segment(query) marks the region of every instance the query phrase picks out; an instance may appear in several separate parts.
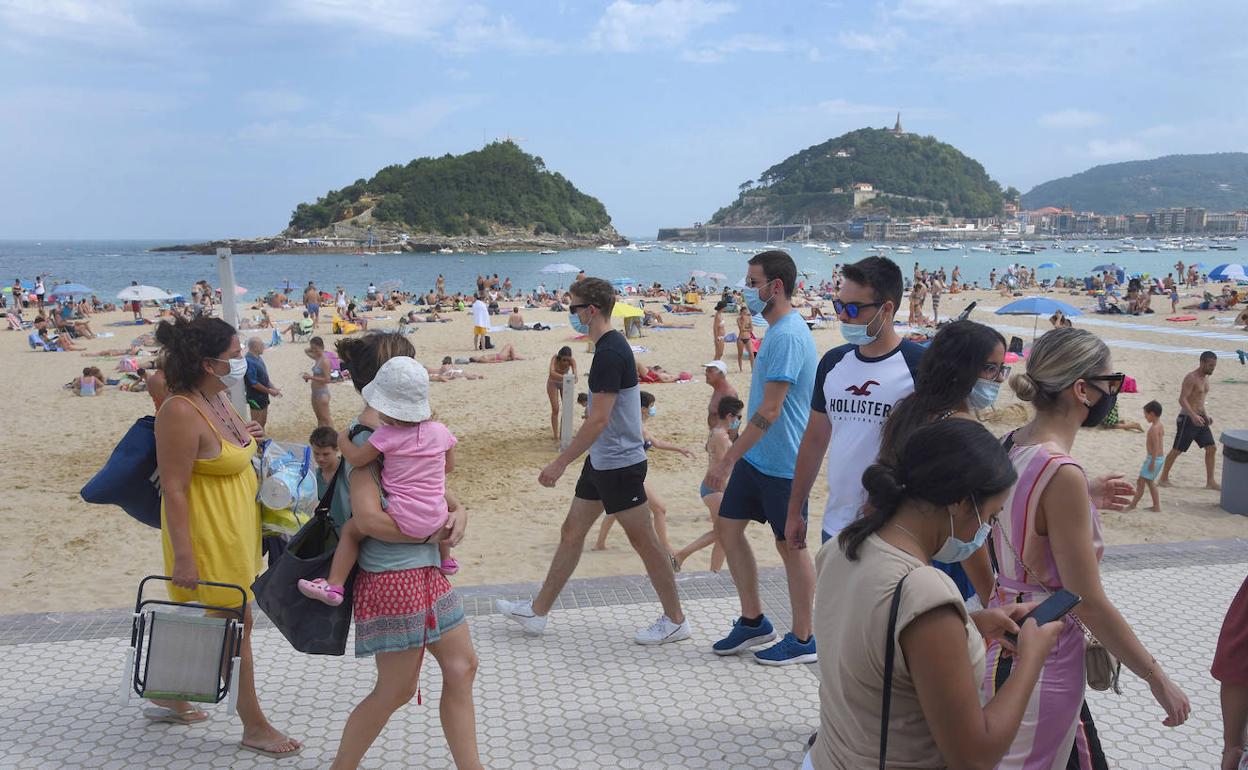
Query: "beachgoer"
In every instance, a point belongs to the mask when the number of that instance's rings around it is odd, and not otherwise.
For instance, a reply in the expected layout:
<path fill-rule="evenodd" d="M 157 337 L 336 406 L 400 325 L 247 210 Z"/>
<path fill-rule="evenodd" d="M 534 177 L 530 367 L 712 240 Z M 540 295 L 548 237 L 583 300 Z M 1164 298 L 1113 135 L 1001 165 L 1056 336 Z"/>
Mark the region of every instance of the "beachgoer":
<path fill-rule="evenodd" d="M 385 513 L 375 467 L 355 468 L 343 461 L 335 486 L 330 513 L 337 527 L 352 519 L 367 538 L 361 542 L 353 594 L 356 657 L 375 656 L 377 675 L 372 691 L 355 708 L 346 722 L 332 770 L 355 769 L 394 713 L 419 693 L 419 680 L 426 646 L 441 668 L 442 684 L 439 713 L 452 758 L 459 770 L 477 770 L 482 767 L 478 754 L 472 686 L 478 664 L 465 619 L 462 600 L 441 572 L 438 544 L 416 542 L 400 533 L 394 519 Z M 372 382 L 379 368 L 393 356 L 415 356 L 411 342 L 402 335 L 376 332 L 337 341 L 337 354 L 352 373 L 352 384 L 360 391 Z M 455 546 L 463 536 L 467 516 L 447 490 L 448 525 L 433 537 Z M 352 442 L 362 445 L 380 424 L 378 412 L 366 406 L 347 432 Z"/>
<path fill-rule="evenodd" d="M 385 454 L 381 479 L 388 502 L 386 510 L 403 534 L 416 539 L 426 539 L 443 528 L 449 518 L 449 508 L 445 499 L 446 475 L 453 470 L 456 438 L 442 423 L 432 420 L 428 397 L 429 373 L 412 358 L 399 356 L 386 361 L 362 393 L 367 404 L 378 413 L 381 424 L 364 445 L 357 445 L 343 436 L 339 442 L 339 453 L 354 467 L 364 467 Z M 344 586 L 357 561 L 362 535 L 357 525 L 349 521 L 343 526 L 327 578 L 297 581 L 299 589 L 304 595 L 334 606 L 340 605 L 344 598 Z M 450 555 L 450 546 L 442 542 L 440 571 L 446 576 L 458 573 L 458 563 Z"/>
<path fill-rule="evenodd" d="M 511 343 L 507 343 L 497 352 L 468 357 L 469 362 L 474 363 L 499 363 L 513 361 L 525 360 L 527 358 L 517 355 Z"/>
<path fill-rule="evenodd" d="M 747 306 L 743 303 L 736 318 L 738 331 L 736 340 L 738 367 L 739 372 L 743 371 L 742 358 L 744 353 L 749 360 L 753 370 L 755 352 L 754 343 L 755 338 L 751 313 Z"/>
<path fill-rule="evenodd" d="M 319 426 L 333 426 L 333 421 L 330 412 L 330 396 L 329 385 L 331 381 L 332 366 L 326 353 L 323 338 L 316 336 L 309 339 L 309 347 L 303 352 L 314 362 L 310 373 L 304 373 L 301 378 L 310 385 L 311 406 Z"/>
<path fill-rule="evenodd" d="M 319 327 L 319 317 L 321 297 L 313 282 L 310 281 L 305 289 L 303 299 L 307 315 L 312 320 L 312 328 L 315 329 Z M 292 342 L 293 340 L 293 331 L 292 333 Z"/>
<path fill-rule="evenodd" d="M 579 376 L 572 350 L 569 346 L 564 346 L 551 358 L 546 385 L 546 389 L 551 409 L 551 419 L 552 436 L 555 441 L 560 439 L 559 424 L 559 416 L 564 375 L 570 370 L 576 380 Z"/>
<path fill-rule="evenodd" d="M 896 464 L 897 454 L 905 440 L 922 425 L 950 418 L 976 419 L 976 412 L 989 408 L 995 403 L 1001 385 L 1009 375 L 1010 367 L 1004 364 L 1006 341 L 996 329 L 968 320 L 960 320 L 944 325 L 933 338 L 918 367 L 913 393 L 901 399 L 894 405 L 882 427 L 879 446 L 880 462 Z M 986 606 L 991 596 L 993 581 L 991 567 L 986 560 L 980 565 L 972 560 L 954 564 L 934 562 L 934 566 L 948 574 L 972 610 Z"/>
<path fill-rule="evenodd" d="M 79 396 L 99 396 L 106 384 L 106 380 L 98 367 L 85 367 L 82 371 L 82 375 L 75 378 L 72 384 L 75 394 Z"/>
<path fill-rule="evenodd" d="M 312 333 L 315 328 L 315 323 L 311 316 L 310 311 L 305 310 L 302 315 L 302 318 L 291 322 L 287 328 L 287 331 L 290 335 L 292 343 L 296 341 L 298 335 L 307 335 Z"/>
<path fill-rule="evenodd" d="M 752 367 L 747 426 L 732 446 L 702 480 L 707 489 L 724 491 L 715 527 L 737 589 L 741 612 L 728 635 L 714 643 L 711 650 L 718 655 L 734 654 L 773 640 L 777 634 L 762 610 L 756 561 L 745 532 L 750 521 L 769 525 L 785 569 L 792 611 L 792 628 L 779 643 L 753 654 L 754 661 L 768 666 L 816 662 L 817 656 L 811 616 L 814 590 L 814 567 L 808 550 L 785 546 L 785 525 L 799 443 L 806 424 L 814 382 L 817 351 L 810 331 L 791 302 L 797 278 L 796 264 L 786 252 L 773 250 L 758 253 L 749 260 L 744 292 L 747 314 L 760 313 L 770 325 Z M 804 519 L 807 509 L 803 502 L 799 510 Z"/>
<path fill-rule="evenodd" d="M 793 493 L 788 502 L 788 535 L 795 538 L 798 549 L 806 541 L 801 511 L 818 472 L 820 460 L 826 455 L 828 496 L 823 517 L 822 538 L 825 543 L 856 518 L 866 496 L 860 482 L 863 471 L 878 457 L 883 424 L 896 403 L 914 391 L 915 376 L 923 350 L 917 343 L 899 338 L 892 321 L 902 299 L 902 275 L 897 265 L 887 258 L 875 256 L 844 266 L 844 284 L 834 306 L 846 344 L 832 349 L 819 362 L 810 410 L 816 419 L 808 420 L 794 471 Z"/>
<path fill-rule="evenodd" d="M 704 376 L 706 383 L 712 387 L 712 394 L 709 401 L 707 415 L 708 428 L 712 427 L 719 421 L 718 410 L 718 404 L 725 397 L 738 397 L 737 391 L 728 380 L 726 364 L 721 360 L 716 359 L 704 364 Z M 731 429 L 730 436 L 735 440 L 737 433 L 736 429 Z"/>
<path fill-rule="evenodd" d="M 933 325 L 939 325 L 940 321 L 939 314 L 939 308 L 941 297 L 944 291 L 944 285 L 939 276 L 933 276 L 930 280 L 928 285 L 933 311 L 933 316 L 932 321 Z"/>
<path fill-rule="evenodd" d="M 733 441 L 730 435 L 739 429 L 745 404 L 734 395 L 724 395 L 716 404 L 715 422 L 711 427 L 705 446 L 708 457 L 708 469 L 714 467 L 728 451 Z M 709 545 L 713 546 L 710 564 L 711 572 L 720 572 L 726 557 L 716 535 L 716 524 L 723 495 L 722 491 L 709 489 L 704 482 L 699 484 L 699 496 L 708 510 L 711 529 L 674 554 L 676 572 L 680 572 L 685 561 L 694 553 Z"/>
<path fill-rule="evenodd" d="M 248 338 L 246 356 L 247 370 L 244 378 L 245 394 L 253 419 L 263 427 L 267 425 L 267 411 L 272 397 L 282 397 L 280 389 L 272 385 L 266 365 L 262 358 L 266 346 L 263 340 L 258 337 Z"/>
<path fill-rule="evenodd" d="M 173 579 L 168 591 L 173 601 L 228 607 L 238 606 L 237 591 L 198 584 L 202 580 L 240 585 L 245 591 L 243 642 L 237 687 L 237 710 L 243 724 L 241 748 L 271 757 L 294 756 L 302 746 L 269 724 L 256 695 L 252 642 L 251 586 L 261 567 L 261 527 L 256 501 L 257 478 L 251 462 L 263 432 L 258 423 L 243 421 L 224 393 L 241 380 L 246 367 L 236 330 L 220 319 L 204 318 L 160 323 L 155 334 L 163 347 L 163 368 L 171 395 L 156 414 L 155 434 L 162 493 L 162 541 L 165 570 Z M 209 714 L 184 701 L 154 701 L 159 708 L 144 711 L 152 721 L 191 724 L 207 719 Z"/>
<path fill-rule="evenodd" d="M 130 309 L 136 322 L 140 322 L 144 321 L 142 310 L 142 302 L 137 299 L 130 301 Z M 130 286 L 135 287 L 139 285 L 137 281 L 132 281 Z"/>
<path fill-rule="evenodd" d="M 723 311 L 727 306 L 727 302 L 721 299 L 715 306 L 715 314 L 713 318 L 712 327 L 714 355 L 711 359 L 717 361 L 722 360 L 725 347 L 725 340 L 726 334 L 725 323 L 723 317 Z"/>
<path fill-rule="evenodd" d="M 1164 427 L 1160 420 L 1162 413 L 1162 405 L 1154 399 L 1143 406 L 1144 417 L 1150 426 L 1146 435 L 1146 458 L 1137 479 L 1135 496 L 1126 510 L 1134 510 L 1143 496 L 1146 488 L 1150 494 L 1153 505 L 1150 511 L 1161 512 L 1158 488 L 1155 480 L 1163 465 Z"/>
<path fill-rule="evenodd" d="M 449 356 L 445 356 L 442 360 L 441 365 L 437 370 L 429 373 L 429 377 L 431 381 L 440 382 L 447 382 L 459 379 L 474 380 L 485 379 L 484 375 L 466 372 L 465 370 L 455 367 L 453 363 L 453 359 Z"/>
<path fill-rule="evenodd" d="M 335 307 L 338 315 L 345 320 L 349 304 L 345 290 L 343 286 L 336 286 Z"/>
<path fill-rule="evenodd" d="M 650 384 L 671 384 L 680 381 L 680 375 L 671 374 L 658 365 L 652 366 L 646 366 L 638 362 L 635 363 L 639 382 Z"/>
<path fill-rule="evenodd" d="M 1245 579 L 1224 617 L 1211 669 L 1212 677 L 1220 682 L 1220 698 L 1223 722 L 1224 746 L 1219 770 L 1239 770 L 1248 760 L 1248 643 L 1248 579 Z"/>
<path fill-rule="evenodd" d="M 44 310 L 46 289 L 42 276 L 37 276 L 35 280 L 34 293 L 36 298 L 37 308 L 41 314 Z"/>
<path fill-rule="evenodd" d="M 990 607 L 1041 600 L 1050 592 L 1064 587 L 1082 598 L 1071 620 L 1064 622 L 1058 643 L 1045 661 L 1041 684 L 1028 702 L 1021 727 L 999 768 L 1089 767 L 1101 752 L 1084 698 L 1086 684 L 1084 627 L 1126 667 L 1148 683 L 1153 697 L 1167 713 L 1162 724 L 1173 728 L 1185 722 L 1191 703 L 1141 643 L 1105 593 L 1098 566 L 1103 552 L 1099 514 L 1083 470 L 1070 454 L 1080 427 L 1096 427 L 1116 401 L 1125 375 L 1111 371 L 1110 349 L 1093 334 L 1083 329 L 1061 328 L 1047 332 L 1034 344 L 1026 361 L 1026 372 L 1013 374 L 1009 383 L 1020 399 L 1032 403 L 1037 411 L 1031 421 L 1006 437 L 1005 443 L 1020 479 L 1011 491 L 991 535 L 999 575 Z M 987 698 L 1008 682 L 1013 662 L 995 641 L 989 647 L 983 694 Z"/>
<path fill-rule="evenodd" d="M 571 506 L 561 529 L 560 542 L 540 591 L 531 601 L 496 601 L 498 611 L 522 626 L 527 634 L 539 635 L 545 631 L 549 611 L 579 561 L 587 534 L 603 511 L 618 519 L 642 560 L 665 613 L 654 624 L 633 636 L 636 643 L 650 645 L 688 639 L 690 629 L 678 596 L 670 555 L 665 553 L 652 524 L 644 486 L 647 466 L 641 420 L 640 391 L 631 347 L 622 333 L 612 329 L 610 320 L 615 298 L 611 284 L 601 278 L 585 278 L 571 285 L 570 319 L 576 331 L 594 342 L 596 350 L 589 374 L 590 413 L 567 449 L 541 471 L 538 483 L 552 488 L 569 465 L 588 450 Z"/>
<path fill-rule="evenodd" d="M 312 454 L 313 461 L 317 467 L 316 476 L 318 491 L 318 496 L 324 492 L 340 465 L 341 459 L 338 449 L 338 433 L 334 428 L 327 426 L 320 426 L 313 430 L 308 439 Z"/>
<path fill-rule="evenodd" d="M 1216 444 L 1209 426 L 1213 423 L 1206 410 L 1206 400 L 1210 387 L 1208 378 L 1216 370 L 1217 356 L 1213 351 L 1205 351 L 1200 354 L 1198 367 L 1184 376 L 1179 396 L 1180 413 L 1176 420 L 1176 434 L 1172 449 L 1168 452 L 1157 485 L 1163 487 L 1170 487 L 1169 474 L 1176 459 L 1190 448 L 1193 441 L 1205 451 L 1206 489 L 1220 490 L 1221 486 L 1215 479 Z"/>
<path fill-rule="evenodd" d="M 931 566 L 934 559 L 957 561 L 981 544 L 1017 476 L 1000 444 L 980 425 L 968 420 L 948 420 L 922 425 L 904 439 L 893 457 L 869 466 L 861 479 L 868 492 L 862 516 L 840 531 L 837 541 L 819 552 L 815 618 L 823 653 L 820 663 L 820 726 L 806 766 L 816 770 L 883 765 L 882 750 L 890 767 L 993 767 L 1001 760 L 1018 730 L 1025 705 L 1036 688 L 1045 659 L 1063 628 L 1060 621 L 1037 626 L 1034 619 L 1018 624 L 1035 603 L 969 612 L 948 576 Z M 1004 633 L 1018 634 L 1014 676 L 990 699 L 982 701 L 976 685 L 985 674 L 985 638 L 1001 643 Z M 884 725 L 883 704 L 889 704 L 888 722 Z"/>
<path fill-rule="evenodd" d="M 484 292 L 478 292 L 471 308 L 474 327 L 474 335 L 473 346 L 475 350 L 485 350 L 486 336 L 489 332 L 490 318 L 488 307 L 484 300 Z"/>
<path fill-rule="evenodd" d="M 516 330 L 526 330 L 525 322 L 518 306 L 514 306 L 513 311 L 509 314 L 507 322 L 509 328 Z"/>

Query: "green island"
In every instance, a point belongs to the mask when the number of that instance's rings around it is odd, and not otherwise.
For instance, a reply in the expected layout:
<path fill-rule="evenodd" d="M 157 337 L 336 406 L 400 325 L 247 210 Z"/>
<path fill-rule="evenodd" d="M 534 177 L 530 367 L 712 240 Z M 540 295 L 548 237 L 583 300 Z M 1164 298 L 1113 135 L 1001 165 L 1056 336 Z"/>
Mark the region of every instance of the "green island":
<path fill-rule="evenodd" d="M 1227 152 L 1206 154 L 1170 155 L 1154 159 L 1099 165 L 1074 175 L 1041 183 L 1022 196 L 1023 208 L 1034 209 L 1050 206 L 1108 214 L 1129 214 L 1173 207 L 1198 207 L 1213 211 L 1233 211 L 1248 208 L 1248 153 Z"/>

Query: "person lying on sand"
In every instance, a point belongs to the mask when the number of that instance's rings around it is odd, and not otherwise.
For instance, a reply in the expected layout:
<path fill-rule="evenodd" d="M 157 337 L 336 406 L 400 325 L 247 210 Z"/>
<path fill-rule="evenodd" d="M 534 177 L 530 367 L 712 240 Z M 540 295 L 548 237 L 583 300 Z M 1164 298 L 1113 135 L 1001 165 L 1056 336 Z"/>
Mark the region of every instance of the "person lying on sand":
<path fill-rule="evenodd" d="M 695 328 L 695 324 L 678 324 L 666 322 L 661 314 L 657 312 L 649 310 L 644 310 L 644 325 L 653 328 L 682 329 L 690 329 Z"/>
<path fill-rule="evenodd" d="M 509 361 L 527 360 L 515 353 L 513 345 L 508 343 L 496 353 L 485 354 L 469 357 L 470 363 L 499 363 Z"/>
<path fill-rule="evenodd" d="M 653 384 L 658 383 L 667 384 L 691 380 L 692 378 L 688 372 L 682 372 L 678 375 L 671 374 L 658 365 L 647 367 L 638 362 L 636 363 L 637 375 L 640 382 Z"/>
<path fill-rule="evenodd" d="M 483 375 L 465 372 L 465 370 L 454 368 L 451 356 L 445 356 L 442 361 L 442 365 L 436 369 L 430 370 L 429 375 L 431 381 L 442 382 L 446 382 L 458 379 L 475 380 L 484 379 Z"/>

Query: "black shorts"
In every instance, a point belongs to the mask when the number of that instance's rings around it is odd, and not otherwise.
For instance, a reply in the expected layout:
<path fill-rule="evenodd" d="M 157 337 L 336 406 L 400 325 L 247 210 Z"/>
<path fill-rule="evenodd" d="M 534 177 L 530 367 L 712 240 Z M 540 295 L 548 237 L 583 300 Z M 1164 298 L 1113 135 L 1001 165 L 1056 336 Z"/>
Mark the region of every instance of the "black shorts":
<path fill-rule="evenodd" d="M 792 484 L 792 479 L 771 476 L 763 473 L 742 457 L 736 462 L 725 488 L 718 515 L 724 519 L 749 520 L 769 524 L 777 541 L 785 540 L 785 528 Z M 804 521 L 808 520 L 808 505 L 804 501 L 801 513 Z"/>
<path fill-rule="evenodd" d="M 1176 419 L 1176 433 L 1172 449 L 1182 453 L 1188 450 L 1193 441 L 1202 449 L 1214 446 L 1215 442 L 1212 432 L 1208 425 L 1198 426 L 1188 415 L 1180 414 Z"/>
<path fill-rule="evenodd" d="M 270 404 L 270 395 L 258 392 L 247 393 L 247 401 L 251 409 L 260 411 L 267 409 Z"/>
<path fill-rule="evenodd" d="M 647 461 L 617 469 L 605 470 L 598 470 L 593 467 L 589 457 L 586 457 L 580 477 L 577 482 L 574 495 L 579 499 L 603 502 L 605 514 L 612 514 L 642 505 L 647 501 L 644 485 L 647 472 Z"/>

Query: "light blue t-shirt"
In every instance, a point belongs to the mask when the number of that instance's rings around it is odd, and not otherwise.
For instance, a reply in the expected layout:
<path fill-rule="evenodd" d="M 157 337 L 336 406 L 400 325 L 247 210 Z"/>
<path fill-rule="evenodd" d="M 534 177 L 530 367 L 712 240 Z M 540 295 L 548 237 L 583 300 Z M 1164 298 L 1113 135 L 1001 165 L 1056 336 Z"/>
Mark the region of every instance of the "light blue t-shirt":
<path fill-rule="evenodd" d="M 811 332 L 797 310 L 793 310 L 772 324 L 764 336 L 753 366 L 747 412 L 748 418 L 752 418 L 764 399 L 765 384 L 769 382 L 786 382 L 790 384 L 779 416 L 759 441 L 745 453 L 744 459 L 761 472 L 769 476 L 791 479 L 800 442 L 807 423 L 818 358 L 817 350 Z"/>
<path fill-rule="evenodd" d="M 441 560 L 438 543 L 424 544 L 392 543 L 366 537 L 361 543 L 357 563 L 361 569 L 371 572 L 396 571 L 441 565 Z M 340 528 L 350 516 L 351 509 L 350 496 L 350 475 L 353 468 L 343 459 L 341 465 L 330 509 L 330 515 L 336 526 Z M 316 475 L 319 495 L 323 495 L 328 482 L 317 468 Z M 352 439 L 353 443 L 361 445 L 367 441 L 369 432 L 361 432 Z M 353 421 L 348 430 L 358 423 Z M 384 491 L 381 497 L 385 506 Z"/>

